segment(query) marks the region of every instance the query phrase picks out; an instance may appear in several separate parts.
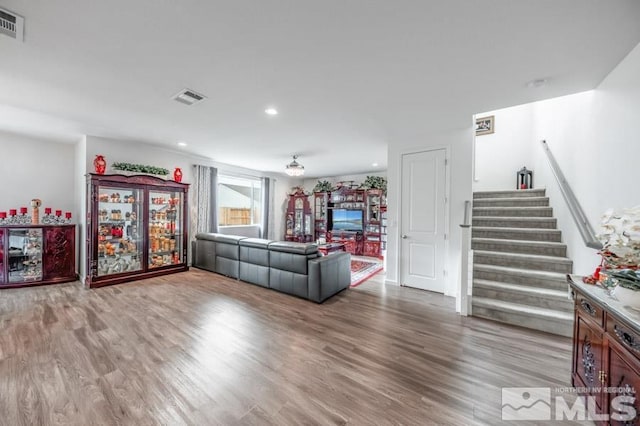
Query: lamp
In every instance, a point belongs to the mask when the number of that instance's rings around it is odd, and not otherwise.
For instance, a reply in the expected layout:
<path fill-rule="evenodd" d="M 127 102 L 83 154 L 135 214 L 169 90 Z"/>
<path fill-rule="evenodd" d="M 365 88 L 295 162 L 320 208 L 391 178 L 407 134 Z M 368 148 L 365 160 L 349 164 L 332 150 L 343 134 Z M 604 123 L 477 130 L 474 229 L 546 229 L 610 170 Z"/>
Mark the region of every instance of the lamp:
<path fill-rule="evenodd" d="M 296 161 L 298 157 L 297 155 L 293 155 L 293 161 L 286 166 L 286 174 L 290 176 L 294 176 L 295 177 L 304 175 L 304 166 L 303 166 Z"/>

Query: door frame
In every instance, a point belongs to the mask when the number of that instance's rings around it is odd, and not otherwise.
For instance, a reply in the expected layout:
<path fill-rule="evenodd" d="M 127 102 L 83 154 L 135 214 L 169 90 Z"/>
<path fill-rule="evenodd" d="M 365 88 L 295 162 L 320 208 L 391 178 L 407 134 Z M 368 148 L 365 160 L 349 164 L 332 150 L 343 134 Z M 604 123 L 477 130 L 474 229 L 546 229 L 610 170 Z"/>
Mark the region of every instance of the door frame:
<path fill-rule="evenodd" d="M 402 195 L 403 185 L 402 177 L 404 173 L 403 164 L 403 159 L 405 155 L 416 154 L 424 152 L 443 150 L 445 151 L 445 190 L 444 229 L 445 234 L 443 264 L 444 270 L 445 286 L 444 295 L 449 297 L 450 281 L 452 275 L 448 268 L 449 266 L 450 249 L 449 242 L 451 238 L 450 219 L 450 207 L 451 201 L 450 190 L 451 178 L 450 180 L 451 158 L 451 147 L 448 145 L 438 145 L 421 148 L 413 148 L 400 151 L 399 160 L 399 166 L 398 205 L 399 209 L 398 216 L 398 224 L 396 236 L 396 245 L 398 254 L 397 263 L 397 267 L 398 285 L 404 287 L 404 273 L 401 260 L 403 255 L 403 251 L 401 238 L 403 226 L 403 199 Z"/>

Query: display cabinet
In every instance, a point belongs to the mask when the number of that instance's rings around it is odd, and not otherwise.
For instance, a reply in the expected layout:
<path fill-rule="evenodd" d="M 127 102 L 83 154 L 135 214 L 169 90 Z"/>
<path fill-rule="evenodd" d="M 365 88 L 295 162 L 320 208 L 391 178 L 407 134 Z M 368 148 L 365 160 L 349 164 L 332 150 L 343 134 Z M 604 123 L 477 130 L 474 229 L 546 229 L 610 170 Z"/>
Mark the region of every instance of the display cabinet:
<path fill-rule="evenodd" d="M 187 197 L 189 185 L 146 175 L 136 175 L 130 176 L 89 174 L 87 181 L 88 192 L 87 201 L 88 220 L 87 229 L 87 274 L 86 285 L 91 288 L 187 270 Z"/>
<path fill-rule="evenodd" d="M 602 425 L 615 424 L 638 424 L 639 418 L 634 415 L 640 412 L 640 399 L 636 396 L 640 388 L 640 317 L 636 309 L 610 295 L 602 288 L 595 285 L 582 283 L 581 277 L 569 276 L 568 279 L 575 304 L 572 369 L 572 384 L 580 393 L 594 401 L 595 407 L 589 408 L 606 420 L 597 423 Z M 621 396 L 626 398 L 624 411 L 620 411 Z M 625 416 L 631 412 L 634 416 Z"/>
<path fill-rule="evenodd" d="M 297 188 L 292 194 L 289 194 L 289 199 L 287 205 L 285 233 L 285 241 L 308 242 L 314 241 L 311 229 L 311 208 L 309 202 L 308 197 L 301 188 Z"/>
<path fill-rule="evenodd" d="M 14 225 L 0 226 L 0 288 L 6 288 L 59 283 L 77 280 L 76 268 L 75 241 L 75 225 L 61 225 Z"/>
<path fill-rule="evenodd" d="M 329 202 L 330 198 L 330 192 L 316 192 L 313 194 L 314 212 L 314 236 L 316 241 L 320 239 L 327 239 L 328 223 L 328 215 L 330 206 Z"/>
<path fill-rule="evenodd" d="M 366 213 L 364 231 L 364 249 L 363 253 L 365 256 L 378 257 L 382 257 L 383 243 L 385 239 L 386 229 L 386 224 L 383 220 L 383 216 L 386 211 L 386 201 L 383 191 L 379 189 L 370 189 L 366 191 Z"/>

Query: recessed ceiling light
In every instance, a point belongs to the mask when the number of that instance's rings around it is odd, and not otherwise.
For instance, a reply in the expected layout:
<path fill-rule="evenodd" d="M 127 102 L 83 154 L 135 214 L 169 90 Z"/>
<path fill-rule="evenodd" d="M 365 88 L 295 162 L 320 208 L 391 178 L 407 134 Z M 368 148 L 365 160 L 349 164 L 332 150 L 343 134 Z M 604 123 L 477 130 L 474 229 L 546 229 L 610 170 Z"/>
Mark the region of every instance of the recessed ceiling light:
<path fill-rule="evenodd" d="M 372 163 L 373 168 L 374 167 L 378 167 L 378 163 Z"/>
<path fill-rule="evenodd" d="M 265 111 L 266 114 L 272 116 L 278 115 L 278 110 L 272 107 L 268 107 L 270 108 L 266 108 Z"/>
<path fill-rule="evenodd" d="M 188 145 L 186 144 L 188 143 L 181 141 L 176 144 L 181 147 L 185 147 Z"/>

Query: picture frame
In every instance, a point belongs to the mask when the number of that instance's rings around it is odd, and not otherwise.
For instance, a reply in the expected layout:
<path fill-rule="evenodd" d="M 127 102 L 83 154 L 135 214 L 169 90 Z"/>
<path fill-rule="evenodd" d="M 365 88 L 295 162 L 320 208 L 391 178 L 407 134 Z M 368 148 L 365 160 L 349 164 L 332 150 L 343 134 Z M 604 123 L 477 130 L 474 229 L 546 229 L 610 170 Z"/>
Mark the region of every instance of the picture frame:
<path fill-rule="evenodd" d="M 495 130 L 495 126 L 494 115 L 490 116 L 476 118 L 475 124 L 475 128 L 476 136 L 486 135 L 489 134 L 493 134 Z"/>

